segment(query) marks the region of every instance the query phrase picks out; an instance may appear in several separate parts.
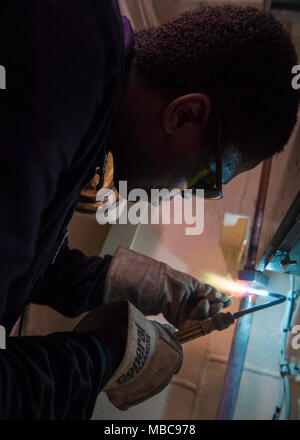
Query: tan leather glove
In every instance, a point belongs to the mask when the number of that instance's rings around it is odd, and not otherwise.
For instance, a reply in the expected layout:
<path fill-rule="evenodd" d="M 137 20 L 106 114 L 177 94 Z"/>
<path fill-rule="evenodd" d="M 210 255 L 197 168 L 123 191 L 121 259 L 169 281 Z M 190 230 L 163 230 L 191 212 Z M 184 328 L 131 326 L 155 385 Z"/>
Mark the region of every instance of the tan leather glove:
<path fill-rule="evenodd" d="M 181 329 L 189 327 L 201 320 L 220 312 L 223 308 L 232 304 L 231 298 L 208 285 L 200 282 L 196 279 L 186 274 L 173 269 L 168 265 L 123 247 L 119 247 L 113 257 L 105 281 L 103 303 L 108 303 L 123 299 L 128 299 L 146 315 L 155 315 L 161 312 L 169 322 L 176 327 Z"/>
<path fill-rule="evenodd" d="M 125 352 L 119 366 L 112 377 L 103 389 L 106 393 L 111 403 L 121 410 L 125 410 L 134 405 L 142 402 L 157 394 L 168 385 L 174 375 L 180 370 L 182 363 L 182 348 L 170 331 L 164 328 L 160 324 L 148 320 L 140 311 L 127 301 L 120 301 L 115 303 L 99 307 L 95 309 L 83 318 L 73 331 L 80 332 L 112 328 L 119 330 L 127 338 Z"/>

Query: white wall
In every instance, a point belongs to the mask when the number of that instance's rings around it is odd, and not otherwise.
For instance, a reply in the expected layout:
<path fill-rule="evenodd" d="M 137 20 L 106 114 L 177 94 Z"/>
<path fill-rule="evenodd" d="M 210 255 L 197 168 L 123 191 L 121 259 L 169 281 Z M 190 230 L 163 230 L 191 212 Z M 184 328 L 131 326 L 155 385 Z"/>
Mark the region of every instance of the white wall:
<path fill-rule="evenodd" d="M 286 311 L 289 306 L 289 302 L 287 302 L 266 310 L 257 312 L 254 316 L 250 340 L 247 353 L 243 375 L 236 409 L 234 419 L 260 420 L 271 419 L 278 401 L 281 389 L 279 349 L 280 351 L 280 340 Z M 269 291 L 286 295 L 290 289 L 290 275 L 273 272 L 266 272 L 269 278 Z M 291 420 L 300 420 L 300 376 L 291 378 L 291 391 L 292 397 Z M 289 339 L 287 347 L 290 359 L 300 367 L 300 349 L 293 352 L 293 359 L 291 356 L 291 342 Z M 296 313 L 296 318 L 292 324 L 300 324 L 300 313 Z M 296 289 L 300 289 L 300 278 L 297 277 Z M 284 416 L 284 409 L 281 415 Z"/>

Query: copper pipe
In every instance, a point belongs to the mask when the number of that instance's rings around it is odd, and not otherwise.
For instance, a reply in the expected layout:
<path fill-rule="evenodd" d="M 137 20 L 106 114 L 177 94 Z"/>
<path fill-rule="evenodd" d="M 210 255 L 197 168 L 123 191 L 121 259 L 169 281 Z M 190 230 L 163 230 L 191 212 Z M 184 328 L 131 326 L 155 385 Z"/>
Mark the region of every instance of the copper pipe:
<path fill-rule="evenodd" d="M 249 314 L 239 320 L 236 325 L 233 337 L 224 380 L 223 387 L 217 413 L 216 418 L 220 420 L 231 420 L 233 419 L 241 381 L 247 350 L 252 325 L 253 315 Z M 261 175 L 254 219 L 249 248 L 247 261 L 245 269 L 255 270 L 259 242 L 261 234 L 263 219 L 272 162 L 272 157 L 264 161 Z M 251 296 L 247 296 L 241 300 L 240 306 L 240 310 L 244 310 L 251 307 L 255 304 L 255 297 Z"/>
<path fill-rule="evenodd" d="M 267 194 L 269 182 L 270 173 L 272 164 L 272 157 L 265 160 L 263 163 L 259 188 L 258 196 L 257 200 L 255 213 L 253 221 L 253 225 L 250 242 L 248 254 L 247 263 L 245 269 L 250 269 L 255 270 L 257 256 L 259 243 L 262 227 L 264 212 L 265 205 Z"/>

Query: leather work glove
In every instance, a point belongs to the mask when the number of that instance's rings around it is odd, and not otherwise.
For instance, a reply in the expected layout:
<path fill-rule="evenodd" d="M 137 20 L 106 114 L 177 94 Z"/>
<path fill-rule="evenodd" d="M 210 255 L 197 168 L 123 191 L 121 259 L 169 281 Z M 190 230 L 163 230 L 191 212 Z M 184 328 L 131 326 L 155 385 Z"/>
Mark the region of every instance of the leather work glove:
<path fill-rule="evenodd" d="M 202 283 L 191 276 L 173 269 L 168 265 L 120 246 L 114 254 L 106 276 L 104 291 L 103 304 L 110 303 L 122 299 L 127 299 L 131 302 L 146 315 L 154 315 L 162 313 L 169 322 L 177 328 L 184 329 L 196 324 L 199 320 L 203 320 L 220 312 L 223 308 L 232 304 L 232 298 L 221 293 L 211 286 Z"/>
<path fill-rule="evenodd" d="M 115 303 L 98 307 L 83 318 L 73 331 L 80 332 L 107 329 L 119 330 L 121 336 L 125 337 L 125 351 L 119 366 L 107 384 L 103 388 L 112 404 L 121 410 L 125 410 L 134 405 L 142 402 L 157 394 L 168 385 L 174 374 L 178 373 L 182 364 L 182 347 L 173 334 L 156 322 L 149 321 L 143 314 L 128 301 L 120 301 Z"/>

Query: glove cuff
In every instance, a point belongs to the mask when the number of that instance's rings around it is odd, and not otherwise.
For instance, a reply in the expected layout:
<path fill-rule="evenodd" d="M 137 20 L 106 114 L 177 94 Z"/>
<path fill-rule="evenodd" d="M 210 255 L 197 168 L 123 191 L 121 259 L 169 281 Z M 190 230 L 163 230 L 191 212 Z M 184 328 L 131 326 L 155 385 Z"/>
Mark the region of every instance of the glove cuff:
<path fill-rule="evenodd" d="M 112 259 L 106 277 L 104 288 L 103 304 L 109 303 L 124 299 L 128 300 L 140 309 L 145 314 L 158 314 L 160 311 L 159 299 L 160 265 L 161 263 L 153 259 L 123 247 L 119 246 Z"/>
<path fill-rule="evenodd" d="M 105 387 L 104 391 L 115 389 L 139 377 L 148 366 L 156 348 L 157 338 L 155 330 L 150 321 L 146 319 L 142 313 L 128 301 L 126 301 L 128 308 L 128 318 L 127 343 L 123 359 L 115 372 Z"/>
<path fill-rule="evenodd" d="M 174 336 L 167 330 L 161 327 L 158 323 L 147 320 L 142 313 L 128 302 L 128 322 L 127 345 L 123 359 L 117 370 L 104 388 L 111 403 L 121 410 L 125 410 L 134 405 L 142 402 L 157 394 L 170 383 L 172 376 L 178 373 L 182 364 L 182 349 L 180 344 L 176 341 Z"/>

